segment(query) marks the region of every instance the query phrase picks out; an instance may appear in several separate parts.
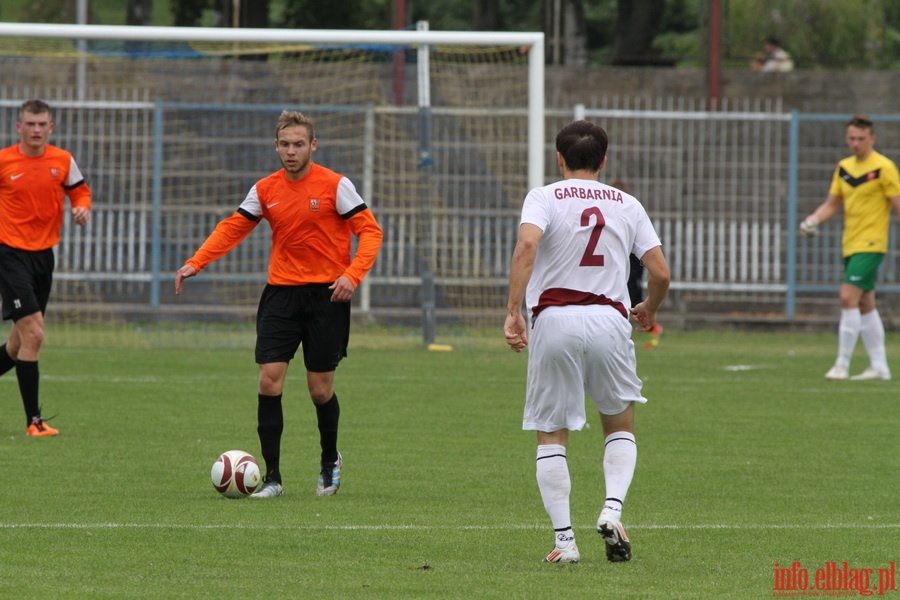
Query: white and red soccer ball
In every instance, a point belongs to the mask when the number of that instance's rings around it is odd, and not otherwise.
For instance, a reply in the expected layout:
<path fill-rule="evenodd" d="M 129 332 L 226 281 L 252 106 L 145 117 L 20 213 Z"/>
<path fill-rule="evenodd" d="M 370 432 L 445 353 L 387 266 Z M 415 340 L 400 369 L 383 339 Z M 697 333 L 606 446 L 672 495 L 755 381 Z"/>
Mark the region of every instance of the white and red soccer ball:
<path fill-rule="evenodd" d="M 251 494 L 258 488 L 262 481 L 259 465 L 254 457 L 248 453 L 240 450 L 230 450 L 220 455 L 212 466 L 211 477 L 214 488 L 223 495 L 229 498 L 242 498 Z"/>

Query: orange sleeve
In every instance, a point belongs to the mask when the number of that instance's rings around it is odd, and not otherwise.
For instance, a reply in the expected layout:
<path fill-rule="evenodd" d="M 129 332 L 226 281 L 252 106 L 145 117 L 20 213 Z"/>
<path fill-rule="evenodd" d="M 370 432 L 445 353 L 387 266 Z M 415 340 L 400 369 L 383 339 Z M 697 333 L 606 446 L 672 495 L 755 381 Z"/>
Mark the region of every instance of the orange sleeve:
<path fill-rule="evenodd" d="M 254 229 L 258 222 L 249 218 L 240 212 L 235 212 L 234 214 L 221 221 L 207 239 L 192 257 L 184 263 L 194 267 L 198 272 L 214 261 L 223 256 L 239 243 Z"/>
<path fill-rule="evenodd" d="M 83 182 L 70 189 L 66 189 L 65 193 L 68 197 L 72 208 L 81 207 L 91 210 L 91 193 L 87 184 Z"/>
<path fill-rule="evenodd" d="M 383 233 L 370 209 L 366 209 L 356 214 L 349 219 L 349 226 L 354 235 L 358 237 L 359 241 L 355 255 L 350 265 L 343 274 L 357 287 L 374 264 L 383 239 Z"/>

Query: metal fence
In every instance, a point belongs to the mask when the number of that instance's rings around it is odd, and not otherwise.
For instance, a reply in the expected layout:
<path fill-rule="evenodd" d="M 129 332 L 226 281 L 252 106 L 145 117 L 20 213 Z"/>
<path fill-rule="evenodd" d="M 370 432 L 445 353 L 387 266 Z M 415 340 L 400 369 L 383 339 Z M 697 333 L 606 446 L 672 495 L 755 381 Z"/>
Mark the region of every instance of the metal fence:
<path fill-rule="evenodd" d="M 58 259 L 56 305 L 101 308 L 119 318 L 212 318 L 253 312 L 268 264 L 268 232 L 261 226 L 225 260 L 217 262 L 198 280 L 190 299 L 177 301 L 169 291 L 174 271 L 200 245 L 218 220 L 232 213 L 255 180 L 278 168 L 272 150 L 272 127 L 282 106 L 251 104 L 220 105 L 154 102 L 136 92 L 131 98 L 106 101 L 56 100 L 57 130 L 52 142 L 71 150 L 94 191 L 93 222 L 83 231 L 66 219 Z M 611 143 L 604 181 L 624 180 L 646 207 L 660 233 L 673 273 L 673 290 L 742 303 L 751 312 L 755 304 L 780 299 L 789 318 L 794 316 L 798 296 L 838 289 L 840 218 L 824 227 L 824 235 L 811 242 L 796 239 L 797 222 L 824 199 L 836 161 L 846 155 L 842 123 L 851 115 L 808 115 L 782 112 L 776 105 L 749 101 L 725 106 L 719 113 L 696 109 L 688 100 L 658 100 L 653 106 L 585 107 L 546 111 L 546 181 L 555 179 L 555 152 L 551 135 L 577 114 L 600 122 L 610 133 Z M 421 309 L 422 245 L 431 243 L 440 310 L 448 322 L 468 323 L 463 314 L 494 323 L 504 304 L 509 261 L 516 239 L 520 204 L 526 190 L 526 111 L 435 109 L 431 117 L 433 162 L 425 179 L 417 162 L 419 116 L 415 110 L 385 106 L 299 107 L 319 116 L 320 149 L 316 160 L 350 177 L 373 208 L 386 233 L 382 252 L 357 301 L 357 310 L 386 325 L 414 322 Z M 900 157 L 900 116 L 876 116 L 879 151 Z M 15 144 L 16 110 L 21 100 L 0 99 L 0 145 Z M 900 292 L 896 225 L 879 290 Z"/>

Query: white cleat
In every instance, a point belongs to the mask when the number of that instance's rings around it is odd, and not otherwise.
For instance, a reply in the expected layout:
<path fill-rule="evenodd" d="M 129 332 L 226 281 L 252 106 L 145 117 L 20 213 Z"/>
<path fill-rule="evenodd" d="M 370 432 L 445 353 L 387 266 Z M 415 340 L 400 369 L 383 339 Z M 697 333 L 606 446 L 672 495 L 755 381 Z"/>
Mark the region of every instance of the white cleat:
<path fill-rule="evenodd" d="M 339 451 L 336 463 L 326 463 L 321 465 L 320 475 L 317 483 L 316 496 L 331 496 L 336 494 L 341 484 L 342 456 Z"/>
<path fill-rule="evenodd" d="M 604 538 L 607 558 L 609 562 L 626 562 L 631 560 L 632 556 L 632 551 L 630 542 L 624 528 L 621 523 L 608 513 L 604 514 L 605 510 L 597 521 L 597 531 Z"/>
<path fill-rule="evenodd" d="M 849 378 L 854 381 L 871 380 L 891 380 L 891 375 L 889 371 L 881 371 L 871 367 L 869 367 L 859 374 Z"/>
<path fill-rule="evenodd" d="M 258 499 L 279 497 L 283 495 L 283 485 L 276 481 L 267 481 L 255 492 L 249 496 L 249 498 Z"/>
<path fill-rule="evenodd" d="M 543 560 L 543 562 L 558 563 L 578 563 L 580 560 L 580 553 L 575 543 L 573 542 L 562 548 L 554 548 Z"/>
<path fill-rule="evenodd" d="M 825 379 L 832 380 L 845 380 L 849 379 L 849 372 L 847 367 L 840 366 L 835 364 L 825 375 Z"/>

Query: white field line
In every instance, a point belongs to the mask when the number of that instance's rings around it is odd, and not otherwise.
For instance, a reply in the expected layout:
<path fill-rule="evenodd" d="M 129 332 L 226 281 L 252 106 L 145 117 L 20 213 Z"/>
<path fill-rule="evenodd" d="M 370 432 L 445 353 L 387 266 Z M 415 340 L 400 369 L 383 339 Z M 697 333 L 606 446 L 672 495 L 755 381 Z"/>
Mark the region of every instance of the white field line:
<path fill-rule="evenodd" d="M 109 523 L 0 523 L 0 529 L 98 529 L 156 529 L 201 530 L 334 530 L 338 531 L 369 530 L 377 531 L 428 530 L 536 530 L 545 529 L 548 525 L 529 524 L 451 525 L 444 526 L 403 524 L 397 525 L 384 524 L 366 525 L 306 525 L 294 526 L 272 525 L 220 524 L 127 523 Z M 664 524 L 629 524 L 629 530 L 824 530 L 857 529 L 900 529 L 900 523 L 883 524 L 847 523 L 823 524 L 788 524 L 776 525 L 759 523 L 750 525 L 730 524 L 700 524 L 686 525 Z M 575 527 L 582 530 L 593 528 L 592 524 Z"/>

